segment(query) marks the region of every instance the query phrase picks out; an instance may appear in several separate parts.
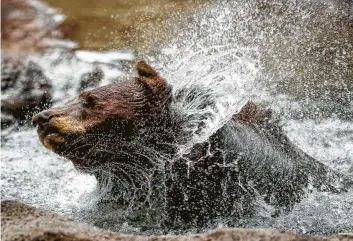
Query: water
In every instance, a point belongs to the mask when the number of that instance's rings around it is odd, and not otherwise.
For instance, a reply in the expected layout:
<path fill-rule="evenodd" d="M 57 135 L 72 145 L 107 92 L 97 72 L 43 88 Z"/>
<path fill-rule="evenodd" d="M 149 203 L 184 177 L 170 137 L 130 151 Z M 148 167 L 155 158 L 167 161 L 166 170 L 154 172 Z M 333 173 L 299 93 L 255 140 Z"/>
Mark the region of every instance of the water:
<path fill-rule="evenodd" d="M 189 27 L 179 31 L 170 43 L 139 57 L 146 59 L 155 66 L 173 87 L 173 94 L 180 97 L 172 103 L 174 107 L 187 116 L 189 120 L 183 127 L 188 140 L 179 144 L 180 154 L 187 153 L 194 144 L 205 140 L 225 123 L 249 100 L 265 102 L 281 114 L 281 123 L 290 139 L 304 151 L 333 168 L 348 175 L 353 175 L 353 110 L 351 105 L 353 96 L 352 69 L 348 67 L 353 63 L 353 41 L 346 23 L 350 21 L 351 6 L 337 1 L 308 1 L 304 3 L 297 1 L 273 1 L 269 4 L 258 1 L 215 1 L 190 17 L 177 16 L 178 21 L 190 21 Z M 103 210 L 96 205 L 100 195 L 95 188 L 96 182 L 94 177 L 75 171 L 71 163 L 45 149 L 39 142 L 34 129 L 29 128 L 2 132 L 2 167 L 1 190 L 3 199 L 13 199 L 64 215 L 80 221 L 117 231 L 147 234 L 164 232 L 155 226 L 141 228 L 138 223 L 128 223 L 122 216 L 127 214 L 118 207 L 107 206 Z M 339 194 L 312 191 L 289 213 L 276 217 L 271 217 L 272 207 L 264 203 L 260 196 L 257 201 L 257 216 L 242 220 L 236 225 L 243 227 L 269 227 L 315 235 L 325 235 L 353 231 L 353 190 Z M 56 87 L 54 97 L 59 104 L 77 94 L 78 79 L 85 72 L 91 71 L 95 62 L 115 62 L 115 66 L 100 65 L 104 72 L 104 79 L 101 84 L 108 83 L 122 77 L 127 72 L 120 60 L 132 61 L 133 55 L 117 59 L 110 56 L 80 53 L 68 61 L 60 57 L 60 52 L 52 52 L 44 58 L 35 60 L 44 68 Z M 207 95 L 201 93 L 192 101 L 186 101 L 192 92 L 206 89 Z M 219 220 L 219 227 L 225 227 L 227 222 Z M 156 29 L 156 37 L 161 30 Z"/>

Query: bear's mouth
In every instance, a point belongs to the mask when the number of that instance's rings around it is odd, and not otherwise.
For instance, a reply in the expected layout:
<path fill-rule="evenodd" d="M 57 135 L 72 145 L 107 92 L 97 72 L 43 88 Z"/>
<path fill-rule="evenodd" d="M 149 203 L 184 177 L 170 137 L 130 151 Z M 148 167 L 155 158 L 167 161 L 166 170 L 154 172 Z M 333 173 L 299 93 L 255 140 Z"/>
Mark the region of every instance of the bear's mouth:
<path fill-rule="evenodd" d="M 68 135 L 66 134 L 60 133 L 60 130 L 52 126 L 48 123 L 44 123 L 46 124 L 39 124 L 37 127 L 37 132 L 40 140 L 45 147 L 55 152 L 61 152 L 64 150 L 68 140 Z"/>
<path fill-rule="evenodd" d="M 89 151 L 84 144 L 83 146 L 81 141 L 77 141 L 83 136 L 78 134 L 70 133 L 71 134 L 63 133 L 61 129 L 56 127 L 54 119 L 52 124 L 50 120 L 49 122 L 44 124 L 37 124 L 37 132 L 40 140 L 43 145 L 48 149 L 55 153 L 70 159 L 76 168 L 83 169 L 87 170 L 90 166 L 85 163 L 84 158 Z"/>

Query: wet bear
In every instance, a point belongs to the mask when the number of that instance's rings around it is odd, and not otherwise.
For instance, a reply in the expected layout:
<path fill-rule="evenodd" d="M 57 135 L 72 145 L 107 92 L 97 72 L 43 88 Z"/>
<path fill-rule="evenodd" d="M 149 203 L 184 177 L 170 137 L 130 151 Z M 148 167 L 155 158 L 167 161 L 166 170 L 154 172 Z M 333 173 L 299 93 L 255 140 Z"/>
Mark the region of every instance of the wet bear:
<path fill-rule="evenodd" d="M 349 180 L 306 154 L 290 142 L 269 110 L 249 102 L 225 124 L 203 142 L 196 143 L 187 151 L 182 154 L 178 148 L 185 137 L 182 125 L 189 120 L 170 104 L 178 100 L 178 96 L 173 96 L 171 86 L 153 69 L 144 62 L 137 62 L 138 77 L 84 92 L 76 99 L 63 106 L 50 109 L 37 114 L 33 119 L 33 123 L 44 146 L 58 154 L 71 160 L 77 169 L 95 175 L 101 187 L 110 186 L 110 194 L 116 202 L 128 208 L 138 210 L 147 207 L 151 215 L 160 215 L 162 224 L 172 228 L 181 225 L 192 227 L 203 227 L 221 220 L 235 220 L 245 216 L 251 216 L 254 211 L 254 200 L 260 197 L 279 210 L 290 210 L 312 187 L 321 191 L 342 192 L 352 184 Z"/>

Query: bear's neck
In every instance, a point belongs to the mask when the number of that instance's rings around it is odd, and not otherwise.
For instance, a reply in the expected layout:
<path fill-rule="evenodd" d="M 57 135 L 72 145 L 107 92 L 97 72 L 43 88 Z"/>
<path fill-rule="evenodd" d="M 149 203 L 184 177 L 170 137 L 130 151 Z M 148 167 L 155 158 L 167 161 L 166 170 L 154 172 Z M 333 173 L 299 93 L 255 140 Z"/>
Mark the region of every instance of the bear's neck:
<path fill-rule="evenodd" d="M 182 131 L 183 119 L 178 112 L 172 109 L 168 109 L 163 115 L 160 115 L 155 118 L 150 125 L 147 125 L 144 129 L 143 138 L 138 137 L 142 141 L 144 145 L 160 155 L 161 155 L 170 160 L 178 153 L 178 145 L 182 136 Z"/>
<path fill-rule="evenodd" d="M 103 189 L 109 199 L 114 200 L 123 205 L 139 205 L 148 199 L 155 198 L 164 200 L 164 191 L 160 190 L 154 190 L 155 188 L 160 189 L 164 186 L 163 182 L 165 178 L 164 168 L 166 164 L 175 158 L 178 152 L 178 142 L 180 138 L 182 127 L 182 122 L 176 111 L 169 110 L 163 115 L 150 120 L 145 126 L 135 126 L 135 131 L 131 138 L 123 142 L 117 141 L 114 147 L 112 141 L 109 150 L 116 148 L 120 150 L 111 154 L 106 151 L 104 159 L 108 160 L 108 166 L 98 169 L 93 173 L 96 177 L 98 182 L 98 186 Z M 149 203 L 153 202 L 149 199 Z"/>

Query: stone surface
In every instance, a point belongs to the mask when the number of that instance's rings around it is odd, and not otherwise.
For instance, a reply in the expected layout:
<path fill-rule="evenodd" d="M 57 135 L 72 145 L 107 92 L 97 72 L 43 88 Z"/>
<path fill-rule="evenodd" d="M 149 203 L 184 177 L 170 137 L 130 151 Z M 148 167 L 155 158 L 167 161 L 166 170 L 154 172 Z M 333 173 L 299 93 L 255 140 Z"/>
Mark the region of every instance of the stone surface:
<path fill-rule="evenodd" d="M 80 86 L 77 92 L 80 93 L 89 88 L 93 88 L 97 87 L 104 77 L 104 73 L 99 67 L 95 66 L 93 70 L 89 72 L 83 74 L 80 79 Z"/>
<path fill-rule="evenodd" d="M 44 90 L 35 90 L 28 93 L 24 93 L 19 97 L 2 100 L 0 101 L 1 109 L 2 114 L 6 114 L 1 116 L 1 126 L 5 125 L 10 124 L 14 121 L 9 120 L 13 120 L 24 121 L 30 119 L 34 113 L 41 111 L 51 106 L 51 94 Z"/>
<path fill-rule="evenodd" d="M 230 229 L 221 229 L 202 234 L 195 234 L 187 236 L 174 236 L 170 235 L 162 236 L 142 236 L 126 235 L 107 231 L 72 221 L 49 212 L 42 211 L 36 208 L 32 207 L 13 201 L 2 201 L 1 206 L 1 240 L 18 240 L 16 241 L 25 240 L 71 240 L 75 241 L 106 240 L 155 241 L 209 241 L 213 240 L 222 241 L 229 241 L 233 240 L 242 241 L 242 240 L 263 241 L 271 240 L 282 241 L 299 240 L 306 241 L 332 240 L 343 241 L 353 240 L 353 235 L 344 235 L 333 237 L 312 237 L 286 232 L 282 232 L 274 230 Z"/>

